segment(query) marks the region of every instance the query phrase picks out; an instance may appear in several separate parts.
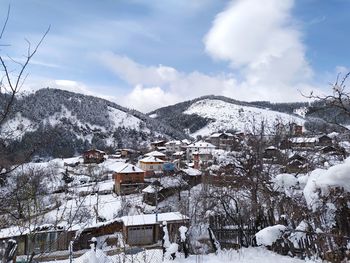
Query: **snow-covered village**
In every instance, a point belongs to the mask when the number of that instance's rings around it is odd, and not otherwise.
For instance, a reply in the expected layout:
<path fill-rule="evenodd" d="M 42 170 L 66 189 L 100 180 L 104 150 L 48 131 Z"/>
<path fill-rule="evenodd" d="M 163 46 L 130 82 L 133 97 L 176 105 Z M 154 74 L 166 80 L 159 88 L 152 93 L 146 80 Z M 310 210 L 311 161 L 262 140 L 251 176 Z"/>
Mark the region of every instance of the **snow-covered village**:
<path fill-rule="evenodd" d="M 350 22 L 348 1 L 243 0 L 203 1 L 191 0 L 165 1 L 68 1 L 3 1 L 0 5 L 0 257 L 1 263 L 162 263 L 274 262 L 289 263 L 314 262 L 350 263 L 350 67 L 345 49 L 350 43 L 345 25 Z"/>

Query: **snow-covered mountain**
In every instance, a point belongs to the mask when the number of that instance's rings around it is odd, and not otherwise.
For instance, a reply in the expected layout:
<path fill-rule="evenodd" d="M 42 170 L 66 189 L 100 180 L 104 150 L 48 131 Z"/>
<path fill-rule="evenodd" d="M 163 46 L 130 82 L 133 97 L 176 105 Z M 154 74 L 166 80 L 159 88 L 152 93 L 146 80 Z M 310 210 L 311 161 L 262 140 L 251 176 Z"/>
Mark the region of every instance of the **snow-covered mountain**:
<path fill-rule="evenodd" d="M 260 128 L 262 120 L 265 124 L 265 131 L 272 130 L 277 123 L 281 123 L 285 124 L 293 122 L 304 125 L 304 118 L 291 113 L 280 112 L 276 111 L 249 103 L 236 101 L 228 98 L 215 96 L 207 96 L 201 98 L 167 107 L 151 112 L 149 116 L 164 121 L 176 128 L 184 129 L 189 128 L 192 136 L 203 135 L 208 135 L 214 132 L 222 130 L 230 130 L 251 131 L 255 128 Z"/>
<path fill-rule="evenodd" d="M 215 131 L 224 130 L 252 131 L 252 129 L 260 129 L 261 123 L 264 122 L 266 126 L 265 128 L 267 132 L 272 129 L 276 124 L 281 123 L 286 124 L 294 122 L 302 125 L 305 120 L 297 116 L 293 116 L 289 114 L 274 111 L 255 107 L 238 105 L 218 100 L 204 99 L 192 104 L 183 114 L 195 114 L 203 118 L 212 119 L 207 125 L 191 134 L 194 136 L 200 135 L 204 136 L 209 135 Z"/>
<path fill-rule="evenodd" d="M 141 147 L 157 136 L 164 136 L 170 138 L 184 138 L 184 134 L 142 113 L 122 107 L 112 102 L 98 98 L 56 89 L 43 89 L 24 97 L 16 101 L 13 113 L 2 127 L 1 138 L 11 142 L 11 150 L 17 151 L 34 149 L 36 154 L 44 156 L 57 157 L 70 156 L 91 147 L 95 147 L 105 149 L 109 148 L 130 147 L 136 146 Z"/>

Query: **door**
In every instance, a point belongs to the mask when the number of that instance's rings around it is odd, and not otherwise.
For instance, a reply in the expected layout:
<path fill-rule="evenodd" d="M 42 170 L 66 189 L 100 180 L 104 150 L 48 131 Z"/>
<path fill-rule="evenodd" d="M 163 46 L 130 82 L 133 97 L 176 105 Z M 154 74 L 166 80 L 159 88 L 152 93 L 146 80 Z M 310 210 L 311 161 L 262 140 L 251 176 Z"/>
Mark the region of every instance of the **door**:
<path fill-rule="evenodd" d="M 154 239 L 153 236 L 153 226 L 139 226 L 137 227 L 129 227 L 128 230 L 128 242 L 126 242 L 130 245 L 141 245 L 152 244 Z"/>

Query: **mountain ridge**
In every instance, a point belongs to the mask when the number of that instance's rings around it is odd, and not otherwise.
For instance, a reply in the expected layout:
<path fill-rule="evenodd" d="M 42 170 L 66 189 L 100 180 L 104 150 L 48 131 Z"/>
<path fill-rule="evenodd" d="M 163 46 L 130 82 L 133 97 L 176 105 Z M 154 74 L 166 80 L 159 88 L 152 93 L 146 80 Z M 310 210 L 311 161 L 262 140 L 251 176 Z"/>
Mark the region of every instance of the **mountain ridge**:
<path fill-rule="evenodd" d="M 3 140 L 11 139 L 9 150 L 17 152 L 32 148 L 35 141 L 42 142 L 36 152 L 39 156 L 61 157 L 71 156 L 92 147 L 112 150 L 123 147 L 146 147 L 146 144 L 155 138 L 160 137 L 181 139 L 186 138 L 185 134 L 174 129 L 169 126 L 142 113 L 119 105 L 113 102 L 104 99 L 64 90 L 45 88 L 17 99 L 13 106 L 13 110 L 6 122 L 2 127 L 1 135 Z M 42 144 L 50 144 L 51 148 Z"/>

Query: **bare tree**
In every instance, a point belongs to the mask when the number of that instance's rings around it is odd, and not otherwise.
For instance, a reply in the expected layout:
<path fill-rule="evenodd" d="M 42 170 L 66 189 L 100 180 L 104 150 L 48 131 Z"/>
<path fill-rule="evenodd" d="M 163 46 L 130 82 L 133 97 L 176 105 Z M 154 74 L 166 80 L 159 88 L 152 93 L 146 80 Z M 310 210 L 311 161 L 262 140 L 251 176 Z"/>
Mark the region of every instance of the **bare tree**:
<path fill-rule="evenodd" d="M 11 6 L 9 5 L 3 25 L 0 32 L 0 106 L 0 130 L 1 134 L 0 147 L 0 183 L 4 183 L 4 175 L 16 167 L 12 165 L 17 162 L 8 158 L 6 152 L 7 144 L 7 134 L 3 134 L 3 127 L 11 114 L 18 94 L 19 94 L 28 75 L 27 68 L 33 58 L 50 30 L 50 25 L 37 43 L 33 45 L 28 39 L 25 39 L 27 46 L 25 54 L 23 55 L 24 59 L 20 61 L 13 58 L 5 52 L 7 48 L 12 46 L 4 41 L 4 38 L 10 17 Z"/>
<path fill-rule="evenodd" d="M 319 110 L 328 110 L 335 109 L 341 114 L 347 116 L 345 117 L 350 117 L 350 91 L 348 90 L 347 83 L 350 76 L 350 71 L 344 75 L 338 74 L 337 78 L 336 78 L 335 82 L 330 84 L 331 88 L 331 93 L 328 95 L 316 95 L 313 91 L 308 94 L 301 94 L 306 98 L 314 100 L 316 103 L 320 104 Z M 337 120 L 337 118 L 327 119 L 327 123 L 340 127 L 343 129 L 348 129 Z"/>

